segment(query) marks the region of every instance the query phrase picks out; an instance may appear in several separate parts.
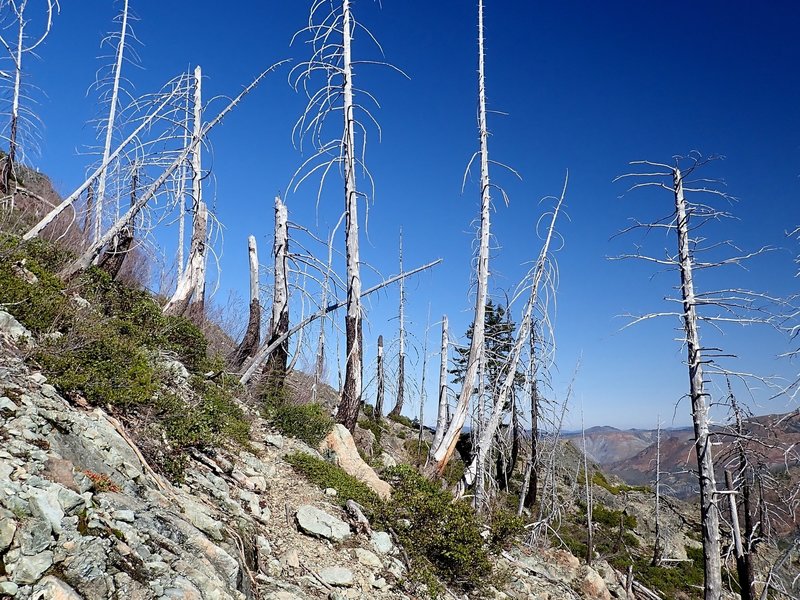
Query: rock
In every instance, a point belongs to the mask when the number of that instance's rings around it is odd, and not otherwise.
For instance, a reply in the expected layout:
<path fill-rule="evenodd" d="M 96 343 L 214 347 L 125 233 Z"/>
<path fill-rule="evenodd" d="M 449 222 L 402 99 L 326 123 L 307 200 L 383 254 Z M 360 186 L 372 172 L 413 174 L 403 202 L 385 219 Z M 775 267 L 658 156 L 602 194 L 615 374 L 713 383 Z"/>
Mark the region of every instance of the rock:
<path fill-rule="evenodd" d="M 300 567 L 300 561 L 298 553 L 295 548 L 290 548 L 281 556 L 280 561 L 284 566 L 296 569 Z"/>
<path fill-rule="evenodd" d="M 51 526 L 49 522 L 36 518 L 25 520 L 20 529 L 18 537 L 20 545 L 20 550 L 24 556 L 29 556 L 38 554 L 49 548 L 51 541 Z"/>
<path fill-rule="evenodd" d="M 387 499 L 391 493 L 391 488 L 389 484 L 379 478 L 375 472 L 360 456 L 350 432 L 341 424 L 336 424 L 332 430 L 320 445 L 320 453 L 324 456 L 332 458 L 334 463 L 350 475 L 360 480 L 368 486 L 383 499 Z"/>
<path fill-rule="evenodd" d="M 279 449 L 282 449 L 284 445 L 284 439 L 281 435 L 273 434 L 269 434 L 265 436 L 264 441 L 269 445 Z"/>
<path fill-rule="evenodd" d="M 17 405 L 8 398 L 4 396 L 5 397 L 0 397 L 0 416 L 7 419 L 11 417 L 17 413 L 18 409 Z"/>
<path fill-rule="evenodd" d="M 336 497 L 338 494 L 337 490 L 333 488 L 326 488 L 324 491 L 325 495 L 331 497 Z"/>
<path fill-rule="evenodd" d="M 369 581 L 371 586 L 377 589 L 382 590 L 386 589 L 388 586 L 386 579 L 382 577 L 375 577 L 374 575 L 370 575 Z"/>
<path fill-rule="evenodd" d="M 585 575 L 580 584 L 580 591 L 584 594 L 587 599 L 596 600 L 611 600 L 611 595 L 602 577 L 593 569 L 587 566 Z"/>
<path fill-rule="evenodd" d="M 65 514 L 70 515 L 82 508 L 86 505 L 84 498 L 76 492 L 70 489 L 61 486 L 57 493 L 57 498 L 59 503 Z"/>
<path fill-rule="evenodd" d="M 223 541 L 222 528 L 222 524 L 207 515 L 207 508 L 196 502 L 185 497 L 180 497 L 179 501 L 184 512 L 186 519 L 195 527 L 208 535 L 216 541 Z"/>
<path fill-rule="evenodd" d="M 320 578 L 327 584 L 336 587 L 351 587 L 354 583 L 354 576 L 351 570 L 341 567 L 325 567 L 319 571 Z"/>
<path fill-rule="evenodd" d="M 76 492 L 81 492 L 80 486 L 76 483 L 73 463 L 65 459 L 57 458 L 50 456 L 46 462 L 44 471 L 42 471 L 41 476 L 53 482 L 61 485 Z"/>
<path fill-rule="evenodd" d="M 67 584 L 53 576 L 46 576 L 35 587 L 31 600 L 81 600 L 81 597 Z"/>
<path fill-rule="evenodd" d="M 297 511 L 295 517 L 299 528 L 305 533 L 312 536 L 340 542 L 351 537 L 350 527 L 347 523 L 311 505 L 303 505 Z"/>
<path fill-rule="evenodd" d="M 14 341 L 28 340 L 32 339 L 31 333 L 15 318 L 10 314 L 4 311 L 0 311 L 0 334 Z"/>
<path fill-rule="evenodd" d="M 18 584 L 32 584 L 38 581 L 47 569 L 51 567 L 53 563 L 53 551 L 46 551 L 33 556 L 25 557 L 18 562 L 13 574 L 13 581 Z"/>
<path fill-rule="evenodd" d="M 355 432 L 353 436 L 356 446 L 363 452 L 365 456 L 371 459 L 374 455 L 374 446 L 376 442 L 376 436 L 370 429 L 363 429 L 356 424 Z"/>
<path fill-rule="evenodd" d="M 61 522 L 65 515 L 58 498 L 58 489 L 54 486 L 45 490 L 34 488 L 31 490 L 32 494 L 29 500 L 30 507 L 32 514 L 39 517 L 47 520 L 50 524 L 54 533 L 61 534 Z"/>
<path fill-rule="evenodd" d="M 112 513 L 112 518 L 115 520 L 127 523 L 133 523 L 135 520 L 135 514 L 133 510 L 117 510 Z"/>
<path fill-rule="evenodd" d="M 18 591 L 18 586 L 16 583 L 9 581 L 0 582 L 0 596 L 8 596 L 12 597 L 16 595 Z"/>
<path fill-rule="evenodd" d="M 396 467 L 398 463 L 392 456 L 387 453 L 383 452 L 380 457 L 382 464 L 387 468 L 391 468 Z"/>
<path fill-rule="evenodd" d="M 382 568 L 382 561 L 372 552 L 362 548 L 355 548 L 354 553 L 358 561 L 364 566 L 378 569 Z"/>
<path fill-rule="evenodd" d="M 374 549 L 381 554 L 387 554 L 391 553 L 394 547 L 391 537 L 388 533 L 379 531 L 373 531 L 371 535 L 371 542 Z"/>
<path fill-rule="evenodd" d="M 0 514 L 0 554 L 6 551 L 13 541 L 17 528 L 15 520 L 13 518 L 13 514 L 3 511 Z"/>

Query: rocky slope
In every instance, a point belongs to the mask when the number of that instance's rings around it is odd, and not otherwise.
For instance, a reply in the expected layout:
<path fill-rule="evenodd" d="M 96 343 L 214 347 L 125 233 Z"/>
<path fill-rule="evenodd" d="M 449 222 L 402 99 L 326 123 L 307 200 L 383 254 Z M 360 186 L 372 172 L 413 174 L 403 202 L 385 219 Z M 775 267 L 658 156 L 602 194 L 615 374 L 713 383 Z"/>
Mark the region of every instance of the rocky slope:
<path fill-rule="evenodd" d="M 0 341 L 0 596 L 24 600 L 165 599 L 212 600 L 342 598 L 412 598 L 402 587 L 407 574 L 402 552 L 387 533 L 372 531 L 330 502 L 335 490 L 320 490 L 299 477 L 282 458 L 291 452 L 318 453 L 301 442 L 275 434 L 264 421 L 253 415 L 252 441 L 248 451 L 193 454 L 183 484 L 173 485 L 149 468 L 124 426 L 102 409 L 73 406 L 27 364 L 12 338 L 22 339 L 26 330 L 4 315 Z M 497 571 L 503 575 L 485 597 L 557 599 L 625 597 L 611 567 L 590 569 L 565 551 L 530 552 L 517 549 L 498 558 Z"/>

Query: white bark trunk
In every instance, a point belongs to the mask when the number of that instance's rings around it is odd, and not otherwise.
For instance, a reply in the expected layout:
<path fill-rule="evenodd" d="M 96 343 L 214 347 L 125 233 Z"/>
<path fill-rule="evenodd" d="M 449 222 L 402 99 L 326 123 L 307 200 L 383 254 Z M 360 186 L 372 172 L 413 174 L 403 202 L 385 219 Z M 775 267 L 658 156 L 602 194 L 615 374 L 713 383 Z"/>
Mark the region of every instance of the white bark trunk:
<path fill-rule="evenodd" d="M 102 164 L 110 164 L 109 160 L 116 116 L 121 75 L 127 31 L 129 0 L 124 0 L 120 38 L 113 73 L 112 92 L 108 118 L 106 122 L 105 140 L 102 159 Z M 94 240 L 100 239 L 102 231 L 102 222 L 108 172 L 107 168 L 102 171 L 98 180 L 97 193 L 95 207 L 94 232 Z M 119 215 L 119 202 L 117 198 L 117 219 Z"/>
<path fill-rule="evenodd" d="M 202 319 L 204 311 L 205 275 L 207 260 L 208 228 L 208 211 L 202 195 L 202 144 L 198 144 L 193 147 L 191 155 L 192 177 L 193 220 L 188 263 L 186 269 L 178 283 L 176 291 L 163 309 L 165 314 L 184 315 L 192 306 L 192 318 Z M 193 131 L 193 139 L 201 138 L 202 132 L 202 68 L 198 65 L 194 72 Z"/>
<path fill-rule="evenodd" d="M 486 111 L 485 66 L 483 0 L 479 0 L 478 42 L 479 46 L 478 58 L 479 66 L 478 70 L 479 124 L 481 174 L 481 202 L 480 237 L 477 268 L 477 286 L 475 312 L 473 322 L 473 334 L 469 350 L 463 384 L 452 419 L 440 444 L 431 448 L 430 457 L 432 467 L 438 475 L 442 474 L 451 457 L 467 417 L 470 398 L 473 394 L 473 388 L 480 358 L 484 354 L 485 332 L 485 312 L 488 293 L 490 225 L 490 214 L 491 204 L 489 170 L 488 133 Z"/>
<path fill-rule="evenodd" d="M 657 431 L 656 456 L 655 502 L 655 532 L 654 553 L 652 563 L 653 566 L 660 566 L 662 561 L 663 545 L 661 537 L 660 503 L 661 499 L 661 473 L 660 469 L 661 447 L 661 422 L 659 417 Z"/>
<path fill-rule="evenodd" d="M 250 277 L 250 297 L 248 326 L 241 342 L 234 352 L 230 361 L 233 369 L 239 369 L 246 360 L 254 355 L 260 344 L 260 333 L 261 311 L 259 299 L 259 268 L 256 237 L 251 234 L 248 238 L 248 254 Z"/>
<path fill-rule="evenodd" d="M 405 304 L 404 281 L 401 280 L 399 284 L 399 345 L 398 368 L 398 376 L 397 397 L 395 405 L 391 412 L 391 415 L 400 416 L 403 407 L 405 396 L 405 360 L 406 356 L 405 345 L 406 338 L 405 323 Z M 399 242 L 399 271 L 403 272 L 403 252 L 402 229 L 401 227 Z"/>
<path fill-rule="evenodd" d="M 382 418 L 385 388 L 384 371 L 384 353 L 383 336 L 379 335 L 378 341 L 377 360 L 377 389 L 376 402 L 373 415 L 374 420 L 380 422 Z"/>
<path fill-rule="evenodd" d="M 185 242 L 186 199 L 186 183 L 188 176 L 187 162 L 184 162 L 181 167 L 179 177 L 177 193 L 177 200 L 179 204 L 179 222 L 177 263 L 178 281 L 183 277 L 185 266 L 184 262 Z M 183 132 L 183 147 L 186 148 L 189 142 L 189 96 L 187 93 L 185 101 Z"/>
<path fill-rule="evenodd" d="M 674 194 L 677 220 L 677 232 L 683 306 L 683 317 L 686 335 L 691 406 L 695 439 L 695 449 L 698 465 L 701 511 L 701 524 L 703 536 L 705 585 L 704 600 L 720 600 L 722 593 L 722 568 L 719 533 L 719 512 L 717 504 L 714 468 L 708 418 L 708 405 L 706 397 L 696 300 L 693 279 L 694 260 L 691 254 L 689 215 L 685 198 L 681 171 L 677 167 L 673 171 Z"/>
<path fill-rule="evenodd" d="M 362 399 L 362 315 L 359 240 L 358 197 L 356 188 L 355 123 L 353 93 L 353 78 L 351 52 L 352 32 L 351 0 L 343 0 L 343 65 L 342 63 L 344 130 L 342 144 L 342 152 L 344 168 L 346 226 L 345 231 L 347 283 L 346 345 L 346 357 L 345 379 L 337 419 L 351 431 L 355 428 Z"/>
<path fill-rule="evenodd" d="M 438 392 L 438 408 L 436 429 L 432 443 L 432 447 L 438 445 L 443 437 L 448 424 L 447 368 L 448 362 L 449 339 L 448 332 L 448 318 L 445 314 L 442 319 L 442 328 L 440 358 L 439 383 Z"/>
<path fill-rule="evenodd" d="M 287 208 L 278 195 L 274 199 L 275 211 L 273 256 L 274 258 L 274 274 L 273 297 L 269 338 L 273 340 L 286 334 L 289 329 L 289 299 L 288 276 L 288 213 Z M 288 340 L 278 346 L 275 352 L 271 355 L 267 364 L 266 372 L 271 391 L 277 393 L 283 385 L 287 370 L 288 350 Z"/>

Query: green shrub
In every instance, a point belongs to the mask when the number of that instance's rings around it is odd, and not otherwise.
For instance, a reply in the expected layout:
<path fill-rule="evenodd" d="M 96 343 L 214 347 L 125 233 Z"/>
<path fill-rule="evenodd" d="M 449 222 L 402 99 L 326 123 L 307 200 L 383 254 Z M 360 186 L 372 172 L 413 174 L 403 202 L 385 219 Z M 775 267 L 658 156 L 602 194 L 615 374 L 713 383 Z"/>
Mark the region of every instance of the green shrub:
<path fill-rule="evenodd" d="M 619 495 L 620 493 L 632 491 L 644 492 L 648 492 L 651 490 L 646 486 L 633 486 L 625 484 L 615 485 L 610 483 L 602 472 L 598 471 L 594 471 L 592 475 L 592 483 L 607 490 L 614 495 Z"/>
<path fill-rule="evenodd" d="M 397 415 L 389 414 L 387 417 L 388 419 L 405 426 L 410 429 L 415 429 L 414 423 L 411 419 L 403 415 Z"/>
<path fill-rule="evenodd" d="M 308 480 L 322 488 L 334 488 L 337 492 L 336 500 L 343 505 L 351 499 L 357 502 L 369 511 L 374 511 L 380 502 L 378 496 L 365 484 L 348 474 L 339 467 L 309 454 L 298 452 L 286 455 L 285 460 L 298 472 L 305 476 Z"/>
<path fill-rule="evenodd" d="M 452 495 L 435 482 L 428 480 L 411 467 L 403 465 L 387 470 L 386 475 L 393 488 L 393 493 L 390 501 L 382 505 L 377 522 L 396 532 L 402 544 L 414 562 L 429 563 L 438 577 L 454 586 L 467 590 L 480 588 L 491 574 L 491 564 L 488 557 L 488 549 L 481 534 L 480 524 L 471 506 L 462 500 L 454 500 Z M 409 520 L 410 526 L 404 527 L 398 526 L 402 519 Z"/>
<path fill-rule="evenodd" d="M 690 561 L 676 563 L 672 566 L 652 566 L 648 558 L 641 558 L 634 561 L 634 571 L 638 580 L 648 587 L 658 592 L 665 598 L 688 597 L 697 597 L 699 587 L 701 590 L 704 582 L 703 551 L 699 548 L 686 547 L 687 556 Z M 615 567 L 625 569 L 630 561 L 618 560 L 612 562 Z"/>
<path fill-rule="evenodd" d="M 514 542 L 516 538 L 524 532 L 524 526 L 525 522 L 523 518 L 518 516 L 514 513 L 506 510 L 496 510 L 491 514 L 489 544 L 493 551 L 498 551 L 507 548 Z"/>
<path fill-rule="evenodd" d="M 265 409 L 265 415 L 281 433 L 301 440 L 311 446 L 316 448 L 332 429 L 334 424 L 333 420 L 324 408 L 318 404 L 296 404 L 286 401 L 268 403 Z"/>

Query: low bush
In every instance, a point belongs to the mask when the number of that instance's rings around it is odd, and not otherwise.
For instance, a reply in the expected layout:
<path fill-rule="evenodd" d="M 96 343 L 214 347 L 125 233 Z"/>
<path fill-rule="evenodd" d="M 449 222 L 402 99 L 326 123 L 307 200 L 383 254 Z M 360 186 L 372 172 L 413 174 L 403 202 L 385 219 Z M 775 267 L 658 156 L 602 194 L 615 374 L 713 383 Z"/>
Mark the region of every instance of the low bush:
<path fill-rule="evenodd" d="M 285 435 L 300 439 L 315 449 L 332 429 L 334 424 L 333 420 L 326 410 L 320 404 L 294 404 L 288 400 L 267 402 L 265 409 L 265 415 L 279 431 Z"/>
<path fill-rule="evenodd" d="M 388 419 L 405 426 L 410 429 L 415 429 L 414 421 L 407 417 L 403 415 L 397 415 L 389 414 L 387 417 Z"/>
<path fill-rule="evenodd" d="M 322 488 L 334 488 L 337 492 L 336 501 L 343 505 L 349 500 L 354 500 L 370 512 L 375 511 L 380 503 L 378 496 L 365 484 L 348 474 L 338 466 L 306 453 L 296 452 L 286 456 L 285 460 L 299 473 L 305 476 L 308 480 Z"/>

